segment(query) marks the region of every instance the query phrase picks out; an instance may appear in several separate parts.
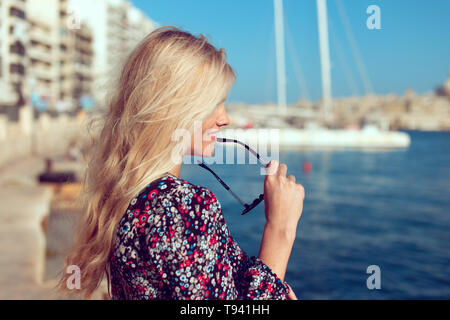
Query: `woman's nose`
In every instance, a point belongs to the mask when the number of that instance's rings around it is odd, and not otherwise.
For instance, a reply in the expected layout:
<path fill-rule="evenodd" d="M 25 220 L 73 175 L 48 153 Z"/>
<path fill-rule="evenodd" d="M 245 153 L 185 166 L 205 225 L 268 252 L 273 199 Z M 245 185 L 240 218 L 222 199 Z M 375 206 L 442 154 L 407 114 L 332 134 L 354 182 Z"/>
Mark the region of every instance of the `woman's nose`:
<path fill-rule="evenodd" d="M 227 113 L 224 111 L 218 119 L 218 121 L 216 122 L 219 127 L 225 126 L 229 124 L 230 122 L 230 120 Z"/>

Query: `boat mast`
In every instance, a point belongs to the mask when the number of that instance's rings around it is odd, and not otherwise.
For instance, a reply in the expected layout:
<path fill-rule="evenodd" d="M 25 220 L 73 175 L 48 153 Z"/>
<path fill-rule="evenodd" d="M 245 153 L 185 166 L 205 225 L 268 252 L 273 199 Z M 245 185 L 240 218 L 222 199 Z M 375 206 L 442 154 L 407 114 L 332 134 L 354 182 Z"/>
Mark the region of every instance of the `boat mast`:
<path fill-rule="evenodd" d="M 330 58 L 329 49 L 328 26 L 327 11 L 326 0 L 316 0 L 317 6 L 318 21 L 319 41 L 320 50 L 321 66 L 322 89 L 323 101 L 323 113 L 325 121 L 329 120 L 332 112 L 331 89 L 331 77 Z"/>
<path fill-rule="evenodd" d="M 277 73 L 277 89 L 278 109 L 280 113 L 285 114 L 286 112 L 286 84 L 285 67 L 284 26 L 283 7 L 282 0 L 274 0 L 274 15 L 275 27 L 276 49 Z"/>

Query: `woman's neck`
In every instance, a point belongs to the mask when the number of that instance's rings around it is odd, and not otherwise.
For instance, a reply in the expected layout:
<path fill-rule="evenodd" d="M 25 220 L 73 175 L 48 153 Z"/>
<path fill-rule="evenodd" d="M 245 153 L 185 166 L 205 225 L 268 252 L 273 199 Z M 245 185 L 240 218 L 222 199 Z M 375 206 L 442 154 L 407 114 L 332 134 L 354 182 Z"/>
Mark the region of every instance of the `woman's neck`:
<path fill-rule="evenodd" d="M 181 163 L 177 165 L 167 172 L 179 178 L 181 167 Z"/>

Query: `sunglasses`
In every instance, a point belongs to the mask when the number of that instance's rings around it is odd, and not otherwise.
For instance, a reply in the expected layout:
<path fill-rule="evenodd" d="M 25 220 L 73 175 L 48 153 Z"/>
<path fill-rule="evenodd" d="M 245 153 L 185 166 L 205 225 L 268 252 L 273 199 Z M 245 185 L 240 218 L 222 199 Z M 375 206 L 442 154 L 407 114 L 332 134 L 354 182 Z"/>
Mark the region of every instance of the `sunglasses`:
<path fill-rule="evenodd" d="M 245 203 L 236 193 L 234 193 L 228 185 L 210 168 L 206 164 L 202 162 L 198 161 L 197 164 L 201 167 L 209 171 L 230 194 L 244 207 L 243 211 L 241 212 L 241 216 L 247 213 L 257 206 L 261 202 L 264 200 L 264 194 L 261 194 L 256 198 L 249 204 Z M 238 144 L 244 146 L 246 150 L 253 154 L 260 161 L 258 162 L 262 163 L 266 168 L 269 162 L 264 159 L 255 151 L 246 144 L 242 142 L 235 139 L 217 138 L 216 141 L 224 143 L 233 143 Z"/>

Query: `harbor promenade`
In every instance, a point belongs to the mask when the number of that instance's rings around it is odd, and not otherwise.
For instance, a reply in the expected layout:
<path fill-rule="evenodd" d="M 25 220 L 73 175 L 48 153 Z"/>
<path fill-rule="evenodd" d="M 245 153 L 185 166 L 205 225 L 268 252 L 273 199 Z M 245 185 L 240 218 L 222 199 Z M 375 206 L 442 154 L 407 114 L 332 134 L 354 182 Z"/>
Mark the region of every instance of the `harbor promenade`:
<path fill-rule="evenodd" d="M 32 156 L 11 163 L 0 169 L 0 242 L 1 246 L 0 263 L 0 288 L 0 299 L 52 299 L 56 298 L 52 288 L 57 281 L 43 281 L 45 262 L 46 243 L 44 226 L 46 218 L 50 211 L 50 204 L 52 196 L 52 192 L 50 187 L 39 185 L 36 180 L 36 175 L 45 168 L 43 158 L 36 156 Z"/>
<path fill-rule="evenodd" d="M 57 282 L 57 277 L 46 277 L 46 261 L 48 252 L 47 233 L 47 222 L 53 208 L 57 207 L 61 188 L 51 184 L 45 184 L 39 183 L 39 175 L 47 169 L 46 159 L 53 159 L 52 171 L 73 171 L 79 176 L 82 169 L 82 163 L 78 161 L 71 161 L 66 159 L 70 144 L 76 139 L 82 139 L 86 132 L 83 128 L 83 118 L 70 118 L 65 116 L 54 119 L 44 116 L 32 121 L 28 110 L 24 109 L 18 122 L 12 123 L 5 121 L 0 121 L 0 145 L 3 149 L 0 158 L 0 299 L 51 299 L 80 298 L 75 294 L 65 298 L 57 294 L 54 289 Z M 103 299 L 103 291 L 99 290 L 91 299 Z"/>
<path fill-rule="evenodd" d="M 0 243 L 1 247 L 0 262 L 0 299 L 74 299 L 79 298 L 74 290 L 74 295 L 64 298 L 53 290 L 57 282 L 57 277 L 45 278 L 45 269 L 47 256 L 47 223 L 52 207 L 58 197 L 54 187 L 50 185 L 39 184 L 37 176 L 45 170 L 45 158 L 41 156 L 31 156 L 9 163 L 0 169 Z M 79 164 L 72 162 L 58 161 L 54 164 L 56 171 L 75 167 L 79 168 Z M 99 290 L 93 295 L 92 299 L 104 299 L 105 288 L 103 283 Z"/>

